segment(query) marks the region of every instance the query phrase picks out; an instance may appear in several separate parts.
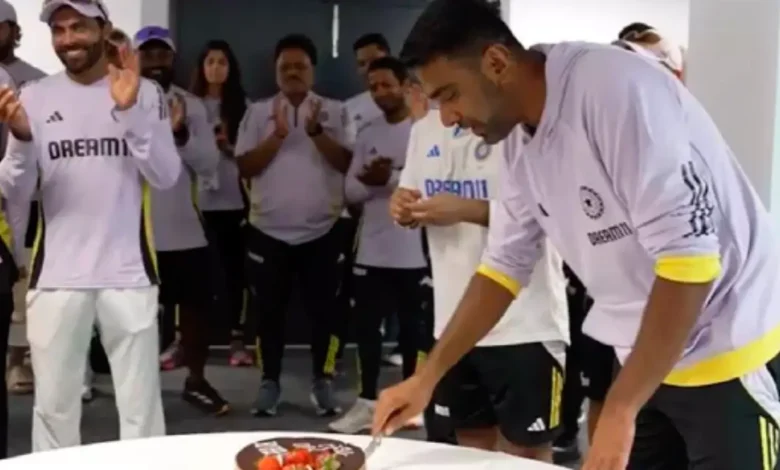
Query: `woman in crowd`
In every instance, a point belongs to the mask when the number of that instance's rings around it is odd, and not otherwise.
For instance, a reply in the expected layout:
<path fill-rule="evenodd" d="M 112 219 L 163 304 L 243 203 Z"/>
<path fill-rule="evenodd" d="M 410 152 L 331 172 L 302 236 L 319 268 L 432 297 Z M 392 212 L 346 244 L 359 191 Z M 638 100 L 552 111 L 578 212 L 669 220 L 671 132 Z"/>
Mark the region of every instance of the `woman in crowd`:
<path fill-rule="evenodd" d="M 205 46 L 199 56 L 190 91 L 203 100 L 222 155 L 217 174 L 212 178 L 199 180 L 199 205 L 204 217 L 211 246 L 214 248 L 225 276 L 215 278 L 223 280 L 218 287 L 218 301 L 222 312 L 229 315 L 232 339 L 231 346 L 230 364 L 234 366 L 247 366 L 252 364 L 252 357 L 247 352 L 244 345 L 245 334 L 244 321 L 245 299 L 243 226 L 246 220 L 248 203 L 234 158 L 233 150 L 239 126 L 247 107 L 248 102 L 242 85 L 239 64 L 229 44 L 221 40 L 211 40 Z"/>

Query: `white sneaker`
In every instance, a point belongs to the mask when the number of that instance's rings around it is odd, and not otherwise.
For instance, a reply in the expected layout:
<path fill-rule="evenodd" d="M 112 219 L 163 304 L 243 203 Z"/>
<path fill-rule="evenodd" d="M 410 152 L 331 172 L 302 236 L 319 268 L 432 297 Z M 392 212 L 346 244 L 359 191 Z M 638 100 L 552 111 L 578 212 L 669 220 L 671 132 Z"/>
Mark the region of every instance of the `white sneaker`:
<path fill-rule="evenodd" d="M 328 424 L 329 429 L 335 432 L 346 434 L 356 434 L 371 429 L 376 402 L 374 401 L 358 398 L 354 405 L 340 418 Z"/>
<path fill-rule="evenodd" d="M 404 426 L 405 429 L 420 429 L 425 426 L 423 414 L 419 414 L 408 421 Z"/>

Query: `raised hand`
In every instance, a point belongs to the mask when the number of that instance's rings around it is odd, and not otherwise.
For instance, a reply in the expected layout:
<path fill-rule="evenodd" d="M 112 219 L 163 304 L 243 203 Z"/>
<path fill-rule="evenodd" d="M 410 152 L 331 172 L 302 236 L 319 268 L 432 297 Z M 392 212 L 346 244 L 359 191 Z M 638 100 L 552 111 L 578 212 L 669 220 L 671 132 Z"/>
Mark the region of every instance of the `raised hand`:
<path fill-rule="evenodd" d="M 110 89 L 111 96 L 115 103 L 117 108 L 121 110 L 126 110 L 133 106 L 137 100 L 140 87 L 140 69 L 138 55 L 126 44 L 118 46 L 117 62 L 118 66 L 112 63 L 108 65 Z"/>
<path fill-rule="evenodd" d="M 311 134 L 315 133 L 320 125 L 320 115 L 322 108 L 323 104 L 322 100 L 318 99 L 314 99 L 309 102 L 309 112 L 306 118 L 305 123 L 305 129 L 307 133 Z"/>
<path fill-rule="evenodd" d="M 181 95 L 175 93 L 169 100 L 170 114 L 171 125 L 173 132 L 179 132 L 186 122 L 186 103 L 184 99 Z"/>
<path fill-rule="evenodd" d="M 282 103 L 282 99 L 278 96 L 274 99 L 273 106 L 273 113 L 272 117 L 274 125 L 274 129 L 273 131 L 275 136 L 282 139 L 286 138 L 289 133 L 288 114 L 288 106 L 286 103 Z"/>
<path fill-rule="evenodd" d="M 0 87 L 0 122 L 7 124 L 16 137 L 22 139 L 28 139 L 31 135 L 31 131 L 28 117 L 17 94 L 16 90 L 8 86 L 4 85 Z"/>

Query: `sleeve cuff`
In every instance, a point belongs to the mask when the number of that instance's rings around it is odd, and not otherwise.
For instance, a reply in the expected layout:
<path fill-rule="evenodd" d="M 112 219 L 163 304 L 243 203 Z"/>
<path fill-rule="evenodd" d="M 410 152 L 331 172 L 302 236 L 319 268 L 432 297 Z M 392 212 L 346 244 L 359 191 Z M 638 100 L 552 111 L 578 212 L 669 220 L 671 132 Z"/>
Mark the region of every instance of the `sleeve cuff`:
<path fill-rule="evenodd" d="M 140 105 L 137 103 L 125 111 L 116 108 L 112 109 L 111 114 L 116 122 L 120 123 L 125 129 L 125 131 L 133 131 L 133 134 L 136 127 L 145 120 L 145 114 Z"/>
<path fill-rule="evenodd" d="M 492 280 L 506 289 L 516 297 L 519 293 L 521 288 L 520 284 L 516 280 L 485 264 L 481 264 L 477 269 L 477 273 L 482 275 Z"/>
<path fill-rule="evenodd" d="M 655 272 L 657 276 L 672 281 L 684 283 L 707 283 L 717 278 L 721 271 L 720 255 L 703 255 L 701 256 L 665 257 L 656 261 Z"/>

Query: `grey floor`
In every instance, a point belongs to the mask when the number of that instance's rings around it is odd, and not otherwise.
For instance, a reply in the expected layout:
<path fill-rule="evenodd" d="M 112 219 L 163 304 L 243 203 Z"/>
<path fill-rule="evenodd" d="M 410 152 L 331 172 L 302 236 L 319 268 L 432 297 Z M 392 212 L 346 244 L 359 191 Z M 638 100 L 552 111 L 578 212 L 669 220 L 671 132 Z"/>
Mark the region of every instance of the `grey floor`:
<path fill-rule="evenodd" d="M 260 379 L 257 369 L 239 369 L 227 367 L 224 360 L 215 359 L 208 369 L 208 378 L 232 404 L 233 411 L 224 417 L 216 418 L 202 415 L 180 399 L 179 394 L 184 377 L 183 370 L 163 373 L 163 393 L 168 433 L 173 434 L 258 430 L 268 430 L 326 432 L 329 418 L 320 418 L 315 415 L 308 399 L 310 383 L 310 365 L 308 352 L 304 350 L 288 350 L 285 357 L 283 383 L 284 402 L 280 407 L 278 416 L 273 418 L 257 418 L 250 416 L 249 410 Z M 117 439 L 117 420 L 109 377 L 97 376 L 98 397 L 84 407 L 82 425 L 82 438 L 85 443 L 99 442 Z M 29 452 L 32 396 L 11 396 L 9 406 L 10 415 L 9 428 L 10 432 L 9 451 L 12 456 Z M 336 380 L 339 396 L 346 407 L 354 400 L 353 386 L 355 382 L 354 368 L 345 367 L 347 371 Z M 399 368 L 384 368 L 380 380 L 383 385 L 388 385 L 400 380 Z M 424 439 L 424 431 L 404 431 L 399 436 L 417 439 Z M 344 365 L 354 364 L 349 350 Z"/>

